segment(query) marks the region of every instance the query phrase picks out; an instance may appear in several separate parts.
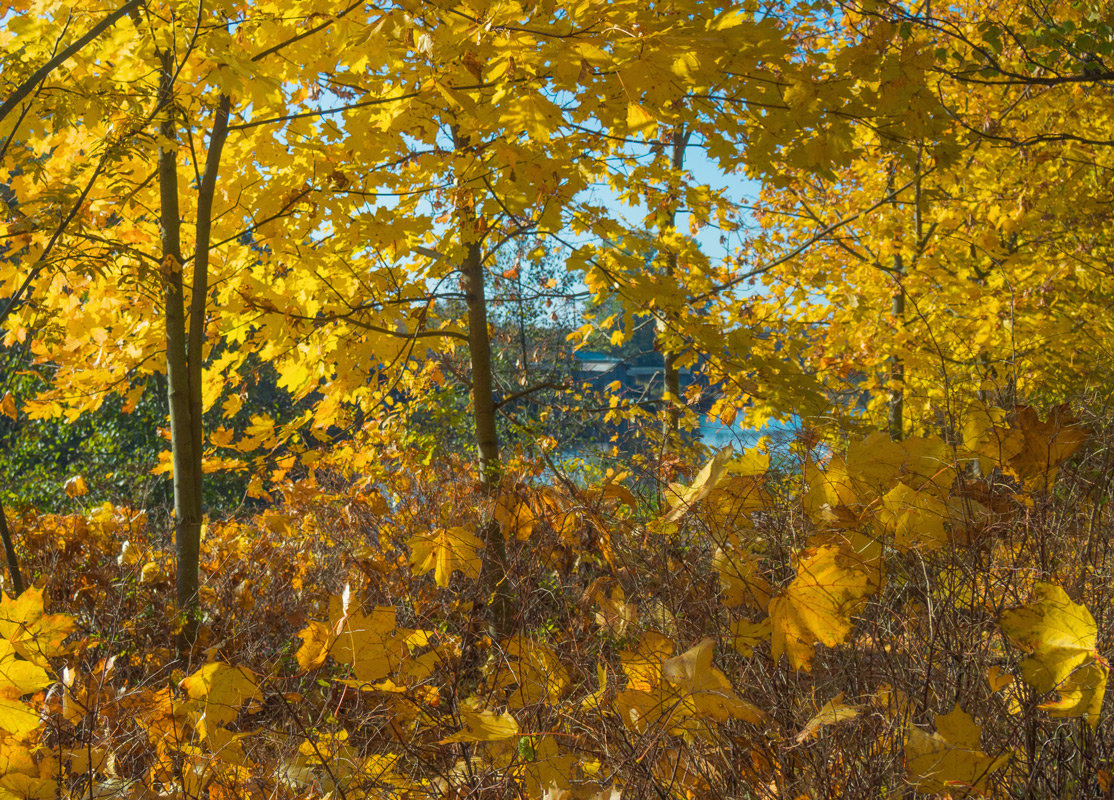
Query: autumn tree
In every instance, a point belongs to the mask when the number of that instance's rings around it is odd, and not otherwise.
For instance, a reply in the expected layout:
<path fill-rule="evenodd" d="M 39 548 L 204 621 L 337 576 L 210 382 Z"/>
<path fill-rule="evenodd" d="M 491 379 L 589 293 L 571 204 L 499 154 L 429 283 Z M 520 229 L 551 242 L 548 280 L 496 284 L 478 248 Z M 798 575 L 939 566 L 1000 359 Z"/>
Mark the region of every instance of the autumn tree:
<path fill-rule="evenodd" d="M 1033 54 L 1017 41 L 968 50 L 959 33 L 980 37 L 958 9 L 916 21 L 898 9 L 847 14 L 841 41 L 850 49 L 873 47 L 898 91 L 935 84 L 938 121 L 886 136 L 863 125 L 851 140 L 859 151 L 852 162 L 831 174 L 789 167 L 785 175 L 768 183 L 764 196 L 766 234 L 759 247 L 775 255 L 784 242 L 815 237 L 815 246 L 795 254 L 768 275 L 776 306 L 812 328 L 809 360 L 831 386 L 867 392 L 878 423 L 884 407 L 893 436 L 960 416 L 952 397 L 982 393 L 1006 404 L 1039 394 L 1051 400 L 1067 398 L 1079 375 L 1100 375 L 1105 367 L 1078 354 L 1078 341 L 1103 341 L 1108 324 L 1102 311 L 1079 313 L 1107 291 L 1093 259 L 1110 221 L 1100 197 L 1105 195 L 1104 149 L 1064 133 L 1060 121 L 1067 116 L 1092 119 L 1109 113 L 1103 98 L 1054 81 L 1038 91 L 1041 75 L 1028 85 L 1014 77 L 991 76 L 992 66 L 958 68 L 958 62 L 995 53 L 996 62 Z M 940 47 L 940 31 L 953 31 L 955 51 Z M 966 108 L 992 109 L 973 119 Z M 922 115 L 927 104 L 918 100 L 909 106 Z"/>
<path fill-rule="evenodd" d="M 55 197 L 76 196 L 64 225 L 36 227 L 23 235 L 34 266 L 18 290 L 39 300 L 12 308 L 8 334 L 20 340 L 34 334 L 33 352 L 56 369 L 55 387 L 26 405 L 28 415 L 76 414 L 99 405 L 107 391 L 125 391 L 133 404 L 143 387 L 128 380 L 130 372 L 166 369 L 170 408 L 171 468 L 174 474 L 178 556 L 178 603 L 184 616 L 181 643 L 192 641 L 198 613 L 198 550 L 202 519 L 201 496 L 205 411 L 220 399 L 226 362 L 205 363 L 226 333 L 246 323 L 214 290 L 234 275 L 245 281 L 266 259 L 267 233 L 274 235 L 305 192 L 283 195 L 304 182 L 304 171 L 286 162 L 265 167 L 265 157 L 276 152 L 276 130 L 315 86 L 319 72 L 331 64 L 291 56 L 311 54 L 315 35 L 346 37 L 353 29 L 336 32 L 332 25 L 357 7 L 319 18 L 310 8 L 293 20 L 277 10 L 246 6 L 185 12 L 175 6 L 153 7 L 119 19 L 110 37 L 83 48 L 62 83 L 42 82 L 38 93 L 47 99 L 64 92 L 69 99 L 50 120 L 48 134 L 26 129 L 19 140 L 24 166 L 9 168 L 9 183 L 18 210 L 24 219 Z M 225 184 L 217 180 L 228 137 L 228 152 L 236 159 Z M 99 161 L 72 157 L 88 149 L 100 154 Z M 299 147 L 294 132 L 279 150 Z"/>

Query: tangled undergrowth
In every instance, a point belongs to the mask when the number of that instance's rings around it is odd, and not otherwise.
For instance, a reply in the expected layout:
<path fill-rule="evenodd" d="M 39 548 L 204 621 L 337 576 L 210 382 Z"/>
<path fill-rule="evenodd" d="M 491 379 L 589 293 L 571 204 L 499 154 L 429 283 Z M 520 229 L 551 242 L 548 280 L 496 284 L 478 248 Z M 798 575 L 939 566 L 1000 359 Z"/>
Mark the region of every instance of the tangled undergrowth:
<path fill-rule="evenodd" d="M 1100 423 L 1082 425 L 1057 409 L 1043 420 L 1029 407 L 1006 412 L 977 406 L 965 419 L 960 442 L 924 437 L 897 443 L 875 434 L 826 456 L 800 446 L 798 471 L 773 470 L 764 454 L 720 452 L 691 479 L 668 489 L 664 507 L 635 494 L 620 475 L 586 490 L 566 482 L 509 481 L 493 508 L 454 464 L 364 481 L 313 478 L 284 486 L 282 503 L 247 519 L 211 522 L 204 537 L 202 637 L 189 664 L 173 658 L 173 557 L 140 512 L 110 505 L 67 516 L 25 516 L 15 527 L 21 552 L 38 585 L 0 608 L 0 798 L 477 798 L 859 798 L 892 796 L 1103 797 L 1111 790 L 1114 741 L 1105 696 L 1111 630 L 1111 441 Z M 507 538 L 506 586 L 517 602 L 513 630 L 491 637 L 481 573 L 484 522 L 494 516 Z"/>

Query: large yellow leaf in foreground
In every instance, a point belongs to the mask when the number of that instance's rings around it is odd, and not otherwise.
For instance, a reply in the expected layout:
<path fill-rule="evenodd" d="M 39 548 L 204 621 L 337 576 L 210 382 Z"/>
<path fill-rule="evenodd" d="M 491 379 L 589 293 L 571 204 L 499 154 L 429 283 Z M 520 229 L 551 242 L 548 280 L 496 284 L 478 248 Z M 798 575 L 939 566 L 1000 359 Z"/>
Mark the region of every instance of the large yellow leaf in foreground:
<path fill-rule="evenodd" d="M 772 624 L 772 656 L 776 661 L 784 652 L 794 668 L 809 670 L 814 653 L 814 645 L 819 642 L 832 648 L 844 641 L 852 629 L 851 617 L 865 597 L 877 590 L 877 579 L 839 545 L 827 544 L 814 549 L 799 557 L 796 578 L 769 603 L 769 614 Z"/>
<path fill-rule="evenodd" d="M 471 531 L 463 527 L 437 528 L 430 533 L 414 535 L 409 542 L 411 553 L 411 564 L 415 575 L 423 575 L 433 570 L 436 584 L 441 587 L 447 587 L 453 570 L 459 570 L 471 578 L 478 578 L 481 564 L 478 551 L 483 545 L 482 541 Z"/>
<path fill-rule="evenodd" d="M 0 593 L 0 637 L 10 640 L 16 651 L 23 657 L 43 667 L 48 667 L 47 658 L 64 654 L 68 649 L 62 644 L 76 626 L 73 617 L 63 614 L 45 614 L 44 609 L 45 600 L 41 589 L 32 586 L 14 599 Z"/>
<path fill-rule="evenodd" d="M 1002 629 L 1013 644 L 1031 655 L 1021 663 L 1022 676 L 1035 690 L 1043 694 L 1056 691 L 1061 698 L 1040 705 L 1054 716 L 1064 717 L 1083 716 L 1094 726 L 1097 722 L 1104 695 L 1109 670 L 1106 662 L 1096 651 L 1097 626 L 1093 617 L 1085 606 L 1073 602 L 1061 587 L 1050 583 L 1038 583 L 1029 603 L 1003 613 L 1000 619 Z"/>
<path fill-rule="evenodd" d="M 719 722 L 726 722 L 731 717 L 755 724 L 763 722 L 768 718 L 764 712 L 735 694 L 731 684 L 724 673 L 713 666 L 714 639 L 706 638 L 680 655 L 662 661 L 662 675 L 679 690 L 696 715 L 713 719 Z"/>
<path fill-rule="evenodd" d="M 440 740 L 439 745 L 460 742 L 484 742 L 497 741 L 510 738 L 518 734 L 519 728 L 517 720 L 508 711 L 500 714 L 485 709 L 475 710 L 461 708 L 460 717 L 463 729 L 457 733 Z"/>
<path fill-rule="evenodd" d="M 992 773 L 1004 766 L 1009 759 L 1008 754 L 992 758 L 980 750 L 980 729 L 969 715 L 957 706 L 948 715 L 936 715 L 936 732 L 930 734 L 912 725 L 908 728 L 905 741 L 906 766 L 910 781 L 918 790 L 928 793 L 947 793 L 954 797 L 966 797 L 973 793 L 984 793 L 987 780 Z"/>
<path fill-rule="evenodd" d="M 43 667 L 29 661 L 18 658 L 13 644 L 6 639 L 0 639 L 0 697 L 13 698 L 36 692 L 50 685 L 54 680 Z"/>
<path fill-rule="evenodd" d="M 241 706 L 247 701 L 258 699 L 260 695 L 255 679 L 247 670 L 218 662 L 214 662 L 205 665 L 181 682 L 181 688 L 185 690 L 190 698 L 198 704 L 200 715 L 198 730 L 205 737 L 213 727 L 226 725 L 237 718 Z"/>

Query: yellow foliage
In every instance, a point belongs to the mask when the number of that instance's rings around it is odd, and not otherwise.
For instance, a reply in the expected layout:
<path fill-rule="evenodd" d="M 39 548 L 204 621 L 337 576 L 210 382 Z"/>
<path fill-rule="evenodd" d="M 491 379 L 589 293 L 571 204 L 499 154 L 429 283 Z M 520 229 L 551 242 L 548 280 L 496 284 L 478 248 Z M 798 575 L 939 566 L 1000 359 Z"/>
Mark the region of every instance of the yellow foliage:
<path fill-rule="evenodd" d="M 225 725 L 236 719 L 245 703 L 259 698 L 260 694 L 256 680 L 247 670 L 218 662 L 214 662 L 205 665 L 182 681 L 180 685 L 192 701 L 196 701 L 197 727 L 203 739 L 215 729 Z"/>
<path fill-rule="evenodd" d="M 1096 650 L 1097 625 L 1086 607 L 1071 600 L 1060 586 L 1049 583 L 1038 583 L 1028 604 L 1002 613 L 999 623 L 1012 643 L 1030 654 L 1021 664 L 1022 676 L 1038 693 L 1045 694 L 1056 691 L 1061 699 L 1044 702 L 1040 707 L 1059 717 L 1083 716 L 1091 726 L 1097 725 L 1106 686 L 1109 669 L 1107 662 Z"/>
<path fill-rule="evenodd" d="M 910 780 L 918 790 L 931 793 L 953 793 L 962 796 L 984 792 L 988 780 L 1009 761 L 1009 753 L 991 757 L 980 749 L 980 728 L 958 705 L 948 715 L 936 715 L 936 733 L 927 733 L 912 724 L 907 729 L 905 742 L 906 764 Z"/>
<path fill-rule="evenodd" d="M 463 729 L 459 732 L 441 740 L 439 744 L 450 744 L 456 742 L 489 742 L 502 740 L 515 736 L 519 730 L 518 721 L 508 712 L 497 714 L 488 710 L 474 710 L 463 708 L 460 712 L 460 718 Z"/>
<path fill-rule="evenodd" d="M 481 562 L 478 552 L 483 546 L 483 542 L 471 531 L 463 527 L 439 528 L 427 534 L 416 534 L 410 539 L 411 563 L 415 575 L 422 575 L 432 571 L 438 586 L 447 587 L 453 571 L 459 570 L 469 577 L 475 579 L 479 577 Z"/>
<path fill-rule="evenodd" d="M 769 602 L 769 613 L 773 629 L 772 653 L 775 660 L 785 653 L 794 668 L 808 670 L 814 654 L 814 646 L 817 642 L 832 648 L 844 641 L 852 629 L 851 616 L 866 597 L 878 590 L 877 578 L 859 564 L 853 554 L 843 547 L 829 544 L 805 552 L 798 557 L 796 566 L 797 574 L 793 581 Z"/>
<path fill-rule="evenodd" d="M 796 737 L 796 741 L 800 743 L 819 735 L 820 729 L 826 726 L 834 725 L 844 721 L 856 718 L 860 712 L 858 707 L 849 705 L 843 703 L 843 694 L 841 693 L 827 702 L 803 727 Z"/>

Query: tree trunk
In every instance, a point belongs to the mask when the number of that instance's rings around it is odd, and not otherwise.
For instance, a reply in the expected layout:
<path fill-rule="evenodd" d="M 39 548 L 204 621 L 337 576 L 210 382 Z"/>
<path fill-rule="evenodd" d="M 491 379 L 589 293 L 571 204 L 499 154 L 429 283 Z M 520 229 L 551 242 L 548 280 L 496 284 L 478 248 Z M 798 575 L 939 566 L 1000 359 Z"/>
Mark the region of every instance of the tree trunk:
<path fill-rule="evenodd" d="M 161 117 L 158 162 L 158 176 L 160 187 L 162 250 L 162 275 L 164 283 L 164 317 L 167 357 L 167 378 L 174 490 L 176 562 L 176 597 L 182 625 L 177 639 L 179 655 L 187 655 L 196 637 L 198 612 L 200 530 L 202 521 L 200 472 L 197 468 L 190 404 L 190 385 L 181 248 L 181 225 L 178 200 L 178 183 L 175 144 L 177 137 L 174 102 L 174 66 L 172 54 L 165 50 L 161 55 L 161 72 L 159 101 Z"/>
<path fill-rule="evenodd" d="M 896 355 L 891 358 L 889 379 L 891 386 L 888 413 L 888 423 L 890 436 L 893 441 L 901 441 L 904 437 L 904 386 L 905 368 L 903 359 Z M 903 265 L 901 255 L 897 254 L 894 269 L 898 283 L 898 287 L 893 297 L 892 306 L 892 314 L 899 331 L 904 325 L 905 309 L 905 293 L 901 283 L 903 272 Z"/>
<path fill-rule="evenodd" d="M 657 326 L 659 346 L 663 356 L 663 406 L 665 414 L 663 421 L 663 434 L 666 449 L 672 449 L 678 436 L 681 415 L 679 370 L 677 366 L 677 354 L 669 350 L 664 343 L 664 337 L 666 330 L 666 322 L 660 315 L 657 319 Z M 683 125 L 677 127 L 672 134 L 671 166 L 674 171 L 684 169 L 684 156 L 690 133 L 686 131 Z M 670 232 L 674 230 L 676 222 L 676 212 L 679 202 L 679 198 L 671 198 L 669 209 L 665 222 L 665 230 Z M 678 257 L 676 251 L 671 251 L 667 254 L 666 271 L 667 278 L 672 279 L 678 268 Z"/>
<path fill-rule="evenodd" d="M 502 470 L 496 425 L 491 345 L 488 331 L 487 308 L 480 243 L 471 242 L 466 244 L 465 260 L 462 266 L 462 283 L 468 311 L 469 345 L 476 440 L 480 484 L 485 493 L 492 494 L 498 491 Z"/>
<path fill-rule="evenodd" d="M 458 232 L 465 250 L 461 272 L 468 316 L 468 336 L 475 435 L 480 488 L 483 494 L 494 502 L 498 500 L 503 477 L 497 430 L 493 371 L 480 233 L 474 211 L 471 205 L 458 200 Z M 506 545 L 502 529 L 496 519 L 490 519 L 478 533 L 485 544 L 485 555 L 481 572 L 481 584 L 490 599 L 490 620 L 493 638 L 500 640 L 513 633 L 514 613 L 513 600 L 508 583 Z M 454 144 L 459 152 L 468 147 L 468 139 L 454 130 Z"/>
<path fill-rule="evenodd" d="M 5 552 L 9 571 L 15 596 L 22 594 L 24 587 L 16 553 L 7 522 L 5 510 L 0 502 L 0 534 Z"/>
<path fill-rule="evenodd" d="M 195 642 L 199 618 L 199 582 L 200 536 L 203 518 L 202 495 L 203 412 L 201 392 L 206 316 L 209 254 L 213 198 L 221 155 L 228 130 L 230 99 L 223 95 L 215 115 L 204 172 L 199 187 L 192 293 L 187 329 L 176 157 L 173 143 L 177 138 L 175 121 L 172 56 L 168 51 L 161 54 L 162 68 L 159 101 L 163 116 L 158 164 L 161 201 L 162 257 L 165 311 L 164 315 L 167 355 L 167 386 L 171 436 L 175 516 L 176 570 L 176 597 L 182 624 L 177 641 L 179 655 L 187 655 Z"/>

